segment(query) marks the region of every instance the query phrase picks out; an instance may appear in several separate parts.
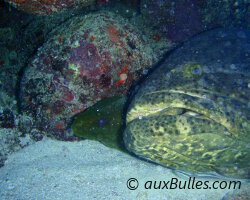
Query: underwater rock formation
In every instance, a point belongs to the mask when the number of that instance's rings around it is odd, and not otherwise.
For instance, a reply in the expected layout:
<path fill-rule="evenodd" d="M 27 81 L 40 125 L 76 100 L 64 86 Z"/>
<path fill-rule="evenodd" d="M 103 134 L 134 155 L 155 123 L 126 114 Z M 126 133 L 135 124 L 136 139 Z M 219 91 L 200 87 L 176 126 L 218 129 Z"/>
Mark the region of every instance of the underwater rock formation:
<path fill-rule="evenodd" d="M 174 42 L 179 42 L 187 39 L 187 37 L 199 32 L 202 30 L 201 22 L 201 18 L 199 14 L 199 8 L 196 2 L 191 0 L 179 1 L 165 0 L 167 1 L 159 1 L 141 0 L 141 10 L 144 21 L 150 26 L 154 27 L 157 31 Z"/>
<path fill-rule="evenodd" d="M 165 166 L 191 173 L 216 174 L 245 179 L 250 179 L 250 104 L 250 72 L 249 65 L 250 61 L 249 42 L 250 31 L 240 30 L 229 30 L 217 29 L 197 36 L 188 41 L 180 48 L 170 55 L 166 61 L 149 76 L 140 88 L 129 107 L 126 120 L 127 126 L 124 135 L 124 142 L 127 149 L 138 156 Z"/>
<path fill-rule="evenodd" d="M 200 32 L 213 28 L 220 27 L 230 27 L 237 26 L 245 28 L 249 28 L 250 21 L 249 2 L 245 1 L 236 1 L 232 0 L 226 1 L 217 1 L 211 0 L 207 1 L 189 0 L 178 1 L 168 0 L 163 1 L 161 0 L 157 0 L 153 1 L 149 0 L 141 0 L 141 10 L 144 21 L 148 26 L 153 27 L 160 33 L 165 35 L 169 39 L 174 42 L 181 42 L 185 40 L 189 37 Z"/>
<path fill-rule="evenodd" d="M 164 48 L 152 51 L 151 45 L 156 41 L 147 38 L 135 27 L 131 25 L 124 19 L 117 15 L 110 12 L 101 12 L 72 18 L 60 26 L 54 29 L 49 35 L 44 45 L 38 49 L 37 55 L 33 59 L 27 67 L 22 78 L 19 98 L 21 105 L 21 110 L 29 115 L 33 116 L 37 123 L 38 130 L 45 130 L 57 138 L 65 139 L 65 130 L 71 117 L 91 106 L 103 98 L 115 96 L 126 93 L 128 89 L 134 81 L 139 79 L 142 74 L 147 72 L 150 67 L 162 57 L 163 53 L 172 47 L 170 43 L 164 42 Z"/>
<path fill-rule="evenodd" d="M 20 10 L 33 14 L 46 15 L 66 11 L 69 9 L 77 9 L 85 7 L 91 5 L 95 3 L 95 0 L 4 0 L 7 2 L 12 6 Z"/>

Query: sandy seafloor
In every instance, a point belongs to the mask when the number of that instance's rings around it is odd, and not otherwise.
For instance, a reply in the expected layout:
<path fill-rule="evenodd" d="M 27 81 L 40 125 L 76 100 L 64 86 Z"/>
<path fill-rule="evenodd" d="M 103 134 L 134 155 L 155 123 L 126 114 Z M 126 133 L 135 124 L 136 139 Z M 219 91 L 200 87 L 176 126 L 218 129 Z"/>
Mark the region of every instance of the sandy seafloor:
<path fill-rule="evenodd" d="M 179 176 L 169 169 L 144 161 L 132 156 L 107 147 L 95 141 L 65 142 L 45 138 L 41 141 L 33 144 L 9 156 L 4 167 L 0 168 L 0 195 L 1 199 L 16 199 L 20 200 L 33 199 L 72 199 L 70 200 L 79 199 L 119 199 L 123 200 L 134 199 L 151 199 L 155 200 L 166 199 L 221 199 L 230 190 L 220 190 L 188 189 L 182 190 L 178 189 L 148 190 L 144 189 L 144 183 L 149 180 L 168 181 L 173 177 L 179 180 L 185 180 L 185 176 Z M 127 188 L 127 180 L 130 178 L 136 178 L 139 182 L 139 187 L 132 191 Z M 212 179 L 202 179 L 203 181 L 207 180 L 212 181 Z"/>

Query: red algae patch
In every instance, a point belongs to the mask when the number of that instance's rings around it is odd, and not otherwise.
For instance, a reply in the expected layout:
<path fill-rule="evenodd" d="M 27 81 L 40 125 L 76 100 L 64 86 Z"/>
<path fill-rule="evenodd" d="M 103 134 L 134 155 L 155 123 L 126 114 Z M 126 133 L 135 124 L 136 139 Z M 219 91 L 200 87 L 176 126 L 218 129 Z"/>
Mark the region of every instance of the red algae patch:
<path fill-rule="evenodd" d="M 25 11 L 25 12 L 33 14 L 45 15 L 57 13 L 69 10 L 70 9 L 77 9 L 85 7 L 91 5 L 95 3 L 95 0 L 4 0 L 7 2 L 11 5 L 19 10 Z"/>

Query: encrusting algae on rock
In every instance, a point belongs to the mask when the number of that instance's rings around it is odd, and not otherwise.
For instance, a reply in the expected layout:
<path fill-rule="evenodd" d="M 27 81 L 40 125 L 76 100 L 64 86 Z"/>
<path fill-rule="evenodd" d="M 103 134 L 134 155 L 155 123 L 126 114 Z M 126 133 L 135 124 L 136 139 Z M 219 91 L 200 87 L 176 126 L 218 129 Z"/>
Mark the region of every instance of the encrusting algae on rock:
<path fill-rule="evenodd" d="M 44 15 L 48 15 L 62 12 L 74 9 L 78 9 L 89 6 L 95 4 L 95 0 L 4 0 L 7 2 L 11 5 L 19 10 L 25 11 L 25 12 L 33 14 Z"/>
<path fill-rule="evenodd" d="M 27 67 L 21 80 L 21 88 L 19 97 L 21 104 L 21 111 L 26 113 L 36 119 L 36 128 L 40 130 L 46 130 L 50 135 L 59 139 L 69 139 L 66 133 L 68 128 L 71 117 L 83 111 L 100 100 L 109 97 L 125 95 L 132 84 L 141 77 L 144 71 L 149 69 L 152 65 L 156 63 L 171 46 L 168 42 L 164 43 L 165 48 L 154 50 L 151 48 L 152 40 L 149 39 L 134 26 L 120 16 L 110 12 L 99 12 L 83 16 L 73 17 L 60 26 L 54 29 L 48 36 L 43 46 L 39 48 L 37 53 Z"/>

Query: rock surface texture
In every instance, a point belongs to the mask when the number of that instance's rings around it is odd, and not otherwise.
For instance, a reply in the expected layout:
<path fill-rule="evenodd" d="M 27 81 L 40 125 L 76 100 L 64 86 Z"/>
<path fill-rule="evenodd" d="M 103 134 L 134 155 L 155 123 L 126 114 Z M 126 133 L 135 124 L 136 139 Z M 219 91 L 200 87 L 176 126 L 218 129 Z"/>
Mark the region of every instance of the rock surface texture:
<path fill-rule="evenodd" d="M 7 2 L 11 5 L 19 10 L 25 11 L 25 12 L 33 14 L 46 15 L 51 14 L 58 13 L 69 10 L 70 9 L 77 9 L 92 5 L 97 1 L 93 0 L 4 0 Z"/>
<path fill-rule="evenodd" d="M 74 17 L 57 28 L 48 36 L 47 41 L 38 51 L 36 55 L 30 63 L 24 73 L 21 83 L 20 99 L 22 111 L 33 116 L 37 123 L 38 129 L 46 130 L 51 134 L 58 138 L 64 139 L 66 129 L 71 117 L 91 106 L 98 101 L 104 98 L 125 94 L 134 81 L 138 80 L 152 65 L 160 59 L 164 51 L 170 48 L 172 44 L 164 43 L 165 47 L 156 51 L 152 50 L 151 45 L 154 41 L 149 39 L 142 34 L 137 28 L 132 26 L 124 19 L 115 14 L 108 12 L 100 12 L 79 17 Z"/>

